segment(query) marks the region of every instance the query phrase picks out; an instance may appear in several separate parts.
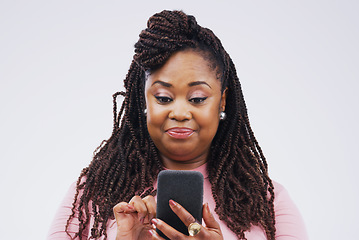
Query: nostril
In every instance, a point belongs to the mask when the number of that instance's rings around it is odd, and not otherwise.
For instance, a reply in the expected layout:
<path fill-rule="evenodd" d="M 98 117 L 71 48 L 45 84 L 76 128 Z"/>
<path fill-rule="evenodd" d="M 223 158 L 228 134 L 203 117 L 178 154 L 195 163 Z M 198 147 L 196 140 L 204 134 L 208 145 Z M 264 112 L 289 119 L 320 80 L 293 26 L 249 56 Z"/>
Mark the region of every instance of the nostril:
<path fill-rule="evenodd" d="M 190 120 L 192 117 L 192 115 L 190 111 L 181 111 L 177 110 L 177 111 L 174 110 L 170 112 L 168 117 L 173 120 L 180 121 Z"/>

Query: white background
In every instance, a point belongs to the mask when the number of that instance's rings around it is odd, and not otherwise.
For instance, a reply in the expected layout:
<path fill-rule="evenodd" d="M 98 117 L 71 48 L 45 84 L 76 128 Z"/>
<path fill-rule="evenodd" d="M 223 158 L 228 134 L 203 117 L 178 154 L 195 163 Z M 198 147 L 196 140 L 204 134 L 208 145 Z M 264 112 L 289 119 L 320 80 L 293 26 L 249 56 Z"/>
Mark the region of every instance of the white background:
<path fill-rule="evenodd" d="M 52 1 L 0 0 L 0 7 L 0 184 L 1 194 L 0 239 L 44 239 L 57 208 L 71 183 L 76 180 L 82 168 L 87 166 L 91 159 L 93 150 L 104 140 L 110 136 L 112 128 L 112 93 L 122 89 L 122 83 L 132 59 L 134 43 L 138 40 L 138 35 L 151 15 L 164 9 L 180 9 L 195 16 L 200 24 L 213 30 L 218 36 L 236 64 L 248 107 L 252 126 L 268 160 L 271 177 L 285 186 L 298 206 L 305 220 L 311 239 L 358 239 L 357 235 L 359 207 L 358 168 L 358 138 L 359 22 L 359 2 L 354 0 L 248 1 L 179 1 L 173 4 L 166 1 L 77 1 L 71 0 Z"/>

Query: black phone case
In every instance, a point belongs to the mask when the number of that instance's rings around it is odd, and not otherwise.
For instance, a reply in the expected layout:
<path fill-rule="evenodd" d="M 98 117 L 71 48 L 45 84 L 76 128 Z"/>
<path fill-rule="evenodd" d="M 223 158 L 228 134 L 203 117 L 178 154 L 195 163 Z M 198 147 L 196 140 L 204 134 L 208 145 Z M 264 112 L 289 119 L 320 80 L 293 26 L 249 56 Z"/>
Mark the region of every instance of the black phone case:
<path fill-rule="evenodd" d="M 184 234 L 188 236 L 188 231 L 187 227 L 171 209 L 169 206 L 169 200 L 173 200 L 181 204 L 200 224 L 202 220 L 203 192 L 203 175 L 199 172 L 195 171 L 175 170 L 163 170 L 158 174 L 157 191 L 157 217 Z M 161 231 L 157 230 L 157 231 L 163 238 L 168 239 Z"/>

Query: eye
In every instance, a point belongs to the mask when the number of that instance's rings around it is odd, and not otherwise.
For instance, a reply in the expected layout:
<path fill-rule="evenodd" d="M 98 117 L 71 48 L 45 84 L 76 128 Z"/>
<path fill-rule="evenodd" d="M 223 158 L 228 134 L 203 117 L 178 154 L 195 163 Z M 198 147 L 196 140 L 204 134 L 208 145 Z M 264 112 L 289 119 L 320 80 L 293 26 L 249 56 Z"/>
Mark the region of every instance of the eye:
<path fill-rule="evenodd" d="M 189 101 L 195 104 L 199 104 L 204 102 L 207 98 L 208 97 L 197 97 L 189 99 Z"/>
<path fill-rule="evenodd" d="M 168 103 L 173 101 L 170 97 L 160 96 L 155 96 L 155 97 L 159 103 Z"/>

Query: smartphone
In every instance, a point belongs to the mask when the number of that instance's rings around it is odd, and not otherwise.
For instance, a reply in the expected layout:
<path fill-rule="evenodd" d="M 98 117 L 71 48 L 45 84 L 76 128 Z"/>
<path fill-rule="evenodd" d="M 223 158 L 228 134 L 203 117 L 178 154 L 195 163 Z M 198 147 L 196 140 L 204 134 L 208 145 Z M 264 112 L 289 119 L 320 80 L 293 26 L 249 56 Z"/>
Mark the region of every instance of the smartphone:
<path fill-rule="evenodd" d="M 169 200 L 174 200 L 180 204 L 196 219 L 198 223 L 202 222 L 203 193 L 203 183 L 204 179 L 202 174 L 196 171 L 174 170 L 164 170 L 159 173 L 157 183 L 157 217 L 165 222 L 180 232 L 189 236 L 187 227 L 171 209 L 169 205 Z M 161 237 L 168 239 L 161 231 L 157 230 Z"/>

